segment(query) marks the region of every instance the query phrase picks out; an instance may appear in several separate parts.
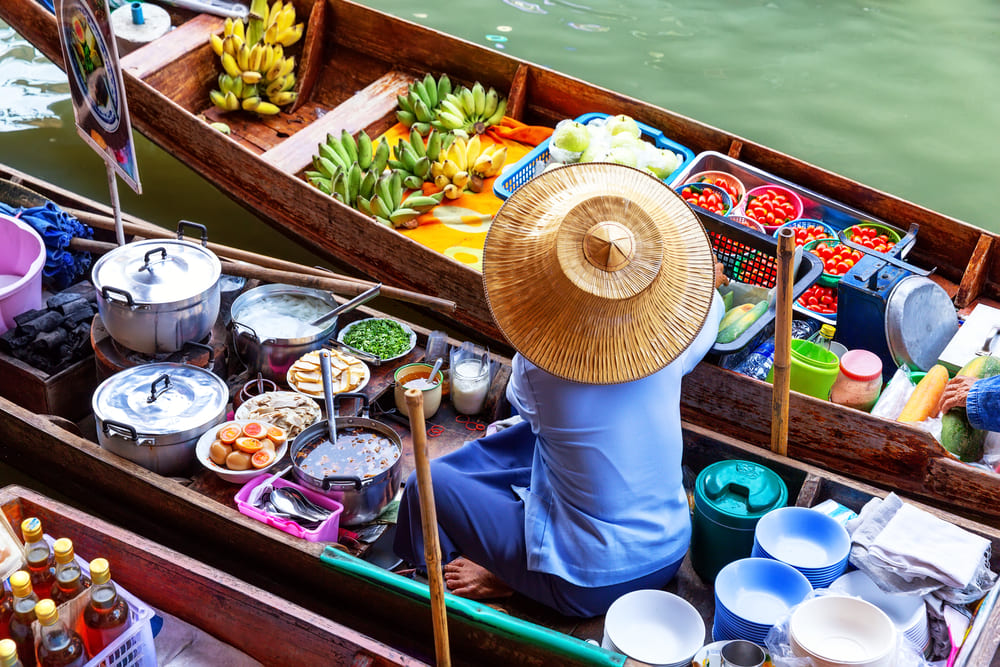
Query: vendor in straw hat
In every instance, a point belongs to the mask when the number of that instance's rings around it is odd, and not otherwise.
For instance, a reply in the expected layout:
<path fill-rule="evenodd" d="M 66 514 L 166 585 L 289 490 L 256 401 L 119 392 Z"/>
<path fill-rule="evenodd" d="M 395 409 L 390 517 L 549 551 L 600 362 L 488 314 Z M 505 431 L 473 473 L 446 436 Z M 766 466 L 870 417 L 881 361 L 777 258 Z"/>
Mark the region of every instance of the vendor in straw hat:
<path fill-rule="evenodd" d="M 616 598 L 635 589 L 664 587 L 677 572 L 690 542 L 689 512 L 681 474 L 682 438 L 679 405 L 682 376 L 694 368 L 714 343 L 724 308 L 715 290 L 717 269 L 706 233 L 691 209 L 663 182 L 637 169 L 595 162 L 563 167 L 545 173 L 521 186 L 498 212 L 487 238 L 483 261 L 486 293 L 495 321 L 517 351 L 506 395 L 523 421 L 431 462 L 447 587 L 455 594 L 480 600 L 519 592 L 568 615 L 602 615 Z M 415 482 L 411 475 L 401 504 L 395 544 L 396 552 L 410 563 L 423 564 L 423 544 Z"/>

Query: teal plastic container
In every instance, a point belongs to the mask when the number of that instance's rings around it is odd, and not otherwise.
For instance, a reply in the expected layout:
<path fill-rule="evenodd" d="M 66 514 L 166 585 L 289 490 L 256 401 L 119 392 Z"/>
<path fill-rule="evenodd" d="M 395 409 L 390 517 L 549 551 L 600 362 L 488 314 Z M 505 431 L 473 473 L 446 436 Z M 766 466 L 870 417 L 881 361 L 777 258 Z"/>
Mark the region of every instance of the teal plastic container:
<path fill-rule="evenodd" d="M 786 506 L 788 499 L 788 489 L 781 477 L 767 467 L 746 460 L 727 460 L 714 463 L 700 472 L 695 483 L 691 551 L 691 563 L 696 573 L 707 583 L 713 583 L 718 572 L 730 562 L 750 556 L 753 547 L 754 531 L 758 520 L 772 510 Z"/>

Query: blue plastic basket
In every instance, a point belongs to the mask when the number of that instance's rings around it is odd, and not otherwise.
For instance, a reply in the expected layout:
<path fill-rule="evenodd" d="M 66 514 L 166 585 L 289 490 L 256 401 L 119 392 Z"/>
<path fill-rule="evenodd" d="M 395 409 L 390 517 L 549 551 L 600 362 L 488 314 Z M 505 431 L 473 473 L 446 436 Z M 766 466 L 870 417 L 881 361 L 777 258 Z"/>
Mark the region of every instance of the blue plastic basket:
<path fill-rule="evenodd" d="M 548 138 L 511 167 L 507 172 L 496 179 L 493 190 L 495 195 L 502 200 L 508 199 L 515 190 L 535 176 L 549 160 Z M 652 140 L 658 148 L 669 149 L 682 157 L 682 161 L 665 181 L 672 186 L 674 178 L 682 173 L 684 169 L 695 157 L 692 150 L 665 137 L 662 131 L 642 123 L 636 122 L 643 136 Z M 607 118 L 609 114 L 594 112 L 578 116 L 574 121 L 585 124 L 596 118 Z"/>
<path fill-rule="evenodd" d="M 808 218 L 798 218 L 785 223 L 777 227 L 772 235 L 777 239 L 780 230 L 786 227 L 793 228 L 816 226 L 823 228 L 831 239 L 837 239 L 837 233 L 832 226 L 820 220 Z"/>

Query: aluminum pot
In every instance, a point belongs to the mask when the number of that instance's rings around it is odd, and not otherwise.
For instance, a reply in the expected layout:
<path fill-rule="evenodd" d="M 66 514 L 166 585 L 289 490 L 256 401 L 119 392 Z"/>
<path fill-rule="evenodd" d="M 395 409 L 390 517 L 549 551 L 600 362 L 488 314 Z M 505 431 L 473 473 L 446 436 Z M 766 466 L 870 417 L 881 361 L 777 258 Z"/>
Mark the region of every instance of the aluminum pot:
<path fill-rule="evenodd" d="M 265 378 L 285 385 L 287 369 L 300 357 L 308 352 L 319 349 L 332 337 L 337 328 L 338 315 L 379 295 L 381 284 L 377 285 L 344 304 L 339 304 L 330 293 L 314 289 L 283 284 L 271 284 L 254 288 L 242 294 L 233 301 L 231 309 L 233 345 L 237 355 L 249 369 L 251 376 L 259 373 Z M 323 316 L 323 320 L 314 327 L 302 327 L 309 333 L 295 337 L 270 336 L 268 331 L 252 327 L 252 321 L 260 321 L 253 314 L 272 310 L 267 302 L 273 303 L 279 298 L 297 298 L 315 301 L 317 317 Z"/>
<path fill-rule="evenodd" d="M 92 279 L 98 295 L 97 304 L 102 321 L 113 339 L 131 350 L 150 355 L 180 350 L 186 343 L 200 341 L 209 334 L 219 314 L 221 262 L 207 246 L 207 232 L 203 226 L 181 220 L 177 230 L 178 240 L 159 239 L 134 242 L 116 248 L 99 259 L 93 267 Z M 183 226 L 191 226 L 201 230 L 201 245 L 183 239 Z"/>
<path fill-rule="evenodd" d="M 390 426 L 369 417 L 369 403 L 366 395 L 359 393 L 345 393 L 334 396 L 334 406 L 329 410 L 333 413 L 338 434 L 349 428 L 358 428 L 385 437 L 397 447 L 398 456 L 389 466 L 369 478 L 328 476 L 321 478 L 303 469 L 301 465 L 306 453 L 318 444 L 329 442 L 327 420 L 322 420 L 312 425 L 295 437 L 290 447 L 290 455 L 295 477 L 305 486 L 340 502 L 344 507 L 340 520 L 341 525 L 355 525 L 373 521 L 394 497 L 402 481 L 402 444 L 399 436 Z M 363 402 L 361 416 L 336 416 L 339 403 L 351 399 L 359 399 Z M 345 456 L 351 455 L 354 451 L 345 451 Z"/>
<path fill-rule="evenodd" d="M 174 475 L 186 473 L 194 464 L 197 440 L 209 429 L 224 421 L 229 394 L 226 383 L 209 370 L 185 364 L 160 362 L 131 367 L 112 375 L 99 386 L 93 394 L 92 405 L 96 419 L 98 442 L 104 448 L 161 475 Z"/>

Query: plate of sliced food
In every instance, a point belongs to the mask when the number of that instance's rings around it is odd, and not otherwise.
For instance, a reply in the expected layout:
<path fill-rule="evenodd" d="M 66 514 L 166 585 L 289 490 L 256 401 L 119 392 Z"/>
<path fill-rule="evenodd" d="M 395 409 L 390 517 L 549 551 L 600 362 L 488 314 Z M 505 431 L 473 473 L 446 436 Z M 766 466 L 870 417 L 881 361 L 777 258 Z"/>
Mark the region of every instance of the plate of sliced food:
<path fill-rule="evenodd" d="M 273 391 L 252 397 L 241 404 L 234 415 L 236 420 L 259 420 L 284 429 L 288 434 L 288 438 L 292 439 L 306 428 L 321 418 L 321 410 L 317 402 L 300 393 L 288 391 Z"/>
<path fill-rule="evenodd" d="M 361 391 L 370 381 L 370 371 L 367 365 L 357 357 L 337 350 L 330 350 L 330 360 L 332 385 L 332 394 Z M 305 354 L 289 367 L 286 377 L 288 385 L 295 391 L 318 400 L 323 400 L 324 396 L 320 351 L 316 350 Z"/>

